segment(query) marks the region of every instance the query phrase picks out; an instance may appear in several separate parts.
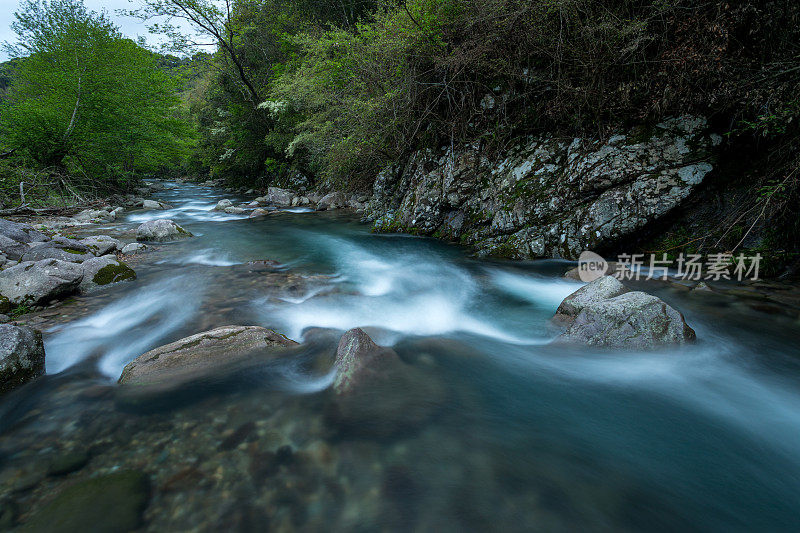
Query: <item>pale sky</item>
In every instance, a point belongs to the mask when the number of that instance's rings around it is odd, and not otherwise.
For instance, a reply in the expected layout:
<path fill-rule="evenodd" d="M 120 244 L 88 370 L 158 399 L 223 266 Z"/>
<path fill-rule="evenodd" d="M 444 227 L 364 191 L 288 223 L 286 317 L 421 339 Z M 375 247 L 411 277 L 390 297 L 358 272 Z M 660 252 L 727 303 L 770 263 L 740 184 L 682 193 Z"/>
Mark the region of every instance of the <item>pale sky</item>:
<path fill-rule="evenodd" d="M 121 29 L 122 33 L 128 37 L 135 39 L 139 36 L 145 37 L 151 44 L 159 42 L 156 36 L 149 34 L 145 24 L 134 18 L 120 16 L 115 12 L 120 9 L 129 10 L 139 8 L 137 0 L 84 0 L 87 9 L 94 11 L 106 11 L 113 22 Z M 9 26 L 15 19 L 14 14 L 19 8 L 19 0 L 0 0 L 0 44 L 8 41 L 14 43 L 16 36 Z M 8 59 L 4 50 L 0 50 L 0 62 Z"/>

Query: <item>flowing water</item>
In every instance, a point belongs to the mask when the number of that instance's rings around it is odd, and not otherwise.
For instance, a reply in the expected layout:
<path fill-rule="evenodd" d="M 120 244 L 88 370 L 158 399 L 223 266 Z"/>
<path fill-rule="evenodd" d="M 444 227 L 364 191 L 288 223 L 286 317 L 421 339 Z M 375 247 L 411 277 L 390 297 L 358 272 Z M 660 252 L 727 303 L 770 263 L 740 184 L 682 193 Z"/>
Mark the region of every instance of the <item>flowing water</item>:
<path fill-rule="evenodd" d="M 463 250 L 431 240 L 399 235 L 374 235 L 351 214 L 287 210 L 259 220 L 209 211 L 224 194 L 212 188 L 181 184 L 157 194 L 174 209 L 131 212 L 106 229 L 126 232 L 149 218 L 172 218 L 197 237 L 161 246 L 131 262 L 139 278 L 78 299 L 45 334 L 47 377 L 0 400 L 0 478 L 27 518 L 69 479 L 38 474 L 53 456 L 74 449 L 87 450 L 91 460 L 72 479 L 128 468 L 148 473 L 153 490 L 145 516 L 147 530 L 387 530 L 450 531 L 603 530 L 800 531 L 800 369 L 797 346 L 800 326 L 794 319 L 759 313 L 728 299 L 701 296 L 653 283 L 647 288 L 681 309 L 699 336 L 695 346 L 654 353 L 610 352 L 548 345 L 555 334 L 548 321 L 561 300 L 580 285 L 559 278 L 569 265 L 554 261 L 510 263 L 471 260 Z M 289 358 L 207 380 L 147 405 L 123 405 L 116 396 L 116 380 L 125 365 L 143 352 L 191 334 L 230 324 L 262 325 L 302 342 L 311 328 L 365 328 L 379 344 L 390 346 L 446 391 L 431 417 L 407 430 L 372 435 L 338 430 L 325 418 L 337 334 L 319 335 Z M 381 393 L 371 398 L 380 413 Z"/>

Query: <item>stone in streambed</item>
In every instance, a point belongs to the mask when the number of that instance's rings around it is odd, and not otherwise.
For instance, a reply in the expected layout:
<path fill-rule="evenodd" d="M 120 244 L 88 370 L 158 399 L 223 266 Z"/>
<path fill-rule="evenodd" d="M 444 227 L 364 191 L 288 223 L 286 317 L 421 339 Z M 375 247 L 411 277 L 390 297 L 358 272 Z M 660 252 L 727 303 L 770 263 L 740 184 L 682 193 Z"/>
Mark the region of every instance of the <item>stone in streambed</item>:
<path fill-rule="evenodd" d="M 53 458 L 50 462 L 47 469 L 47 474 L 51 476 L 63 476 L 72 473 L 81 469 L 87 464 L 90 458 L 89 454 L 84 450 L 71 450 L 60 454 Z"/>
<path fill-rule="evenodd" d="M 215 211 L 224 211 L 228 208 L 233 207 L 233 203 L 231 200 L 227 199 L 222 199 L 224 200 L 220 200 L 212 210 Z"/>
<path fill-rule="evenodd" d="M 118 260 L 115 256 L 108 255 L 101 257 L 95 257 L 85 261 L 82 265 L 84 272 L 84 276 L 80 286 L 80 290 L 85 293 L 99 287 L 118 282 L 135 279 L 136 275 L 134 271 L 124 263 Z"/>
<path fill-rule="evenodd" d="M 41 332 L 27 327 L 21 327 L 4 324 L 0 324 L 0 394 L 4 394 L 19 386 L 44 374 L 45 362 L 45 355 Z"/>
<path fill-rule="evenodd" d="M 590 304 L 600 301 L 615 297 L 627 291 L 624 286 L 617 278 L 610 276 L 603 276 L 587 284 L 565 298 L 556 311 L 556 316 L 563 316 L 573 318 L 577 316 L 583 308 Z"/>
<path fill-rule="evenodd" d="M 145 222 L 137 228 L 137 240 L 149 242 L 166 242 L 178 240 L 194 236 L 192 234 L 171 220 L 167 219 L 159 219 Z"/>
<path fill-rule="evenodd" d="M 184 381 L 185 377 L 200 375 L 209 370 L 239 361 L 257 351 L 296 346 L 297 343 L 271 330 L 255 326 L 225 326 L 188 337 L 150 351 L 140 356 L 126 366 L 119 379 L 119 383 L 127 385 L 143 385 Z"/>
<path fill-rule="evenodd" d="M 148 503 L 150 490 L 148 475 L 137 471 L 122 471 L 82 481 L 70 486 L 59 493 L 45 506 L 31 511 L 31 518 L 18 529 L 23 532 L 65 532 L 88 531 L 100 533 L 112 533 L 132 531 L 142 526 L 142 514 Z"/>
<path fill-rule="evenodd" d="M 336 359 L 337 374 L 333 386 L 333 399 L 326 412 L 328 422 L 347 431 L 379 437 L 387 436 L 415 428 L 427 421 L 441 404 L 445 396 L 444 387 L 434 376 L 402 361 L 394 350 L 376 345 L 362 329 L 353 329 L 343 335 L 338 345 Z"/>
<path fill-rule="evenodd" d="M 40 261 L 50 259 L 55 259 L 61 261 L 73 263 L 81 263 L 95 256 L 91 252 L 71 249 L 66 249 L 48 246 L 42 246 L 28 251 L 22 256 L 21 261 Z"/>
<path fill-rule="evenodd" d="M 30 248 L 26 243 L 14 240 L 4 235 L 0 234 L 0 250 L 8 259 L 16 261 L 20 260 L 25 253 L 29 252 Z"/>
<path fill-rule="evenodd" d="M 147 199 L 142 202 L 142 208 L 149 210 L 162 210 L 170 208 L 170 206 L 161 202 Z"/>
<path fill-rule="evenodd" d="M 266 216 L 270 214 L 270 212 L 264 209 L 258 208 L 257 208 L 250 214 L 248 218 L 257 218 Z"/>
<path fill-rule="evenodd" d="M 328 210 L 348 207 L 349 202 L 347 196 L 341 192 L 336 191 L 326 195 L 320 199 L 317 205 L 317 210 Z"/>
<path fill-rule="evenodd" d="M 83 270 L 81 265 L 54 259 L 49 259 L 36 262 L 23 262 L 4 270 L 0 272 L 0 312 L 6 312 L 17 305 L 33 305 L 46 304 L 52 300 L 64 297 L 76 292 L 83 278 Z"/>
<path fill-rule="evenodd" d="M 692 342 L 697 338 L 693 329 L 687 325 L 682 314 L 657 297 L 641 292 L 635 291 L 624 293 L 614 297 L 589 302 L 585 304 L 568 328 L 557 340 L 561 342 L 579 343 L 588 345 L 617 348 L 650 349 L 671 345 L 680 345 Z"/>
<path fill-rule="evenodd" d="M 121 248 L 121 244 L 120 241 L 111 237 L 103 235 L 98 235 L 85 238 L 79 241 L 79 243 L 85 246 L 97 257 L 103 256 L 112 253 Z"/>
<path fill-rule="evenodd" d="M 135 242 L 137 243 L 130 243 L 122 247 L 120 251 L 123 255 L 135 255 L 142 252 L 146 251 L 148 247 L 141 243 Z"/>
<path fill-rule="evenodd" d="M 292 198 L 296 195 L 293 191 L 276 187 L 269 187 L 267 194 L 263 197 L 255 200 L 257 201 L 262 200 L 265 205 L 279 207 L 291 207 Z"/>

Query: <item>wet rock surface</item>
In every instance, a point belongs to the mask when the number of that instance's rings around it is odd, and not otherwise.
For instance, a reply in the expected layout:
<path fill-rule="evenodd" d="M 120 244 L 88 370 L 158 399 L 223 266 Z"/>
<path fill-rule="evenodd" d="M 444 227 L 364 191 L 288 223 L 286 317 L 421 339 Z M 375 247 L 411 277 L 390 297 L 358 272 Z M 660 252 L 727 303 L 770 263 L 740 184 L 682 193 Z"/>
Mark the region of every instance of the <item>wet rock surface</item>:
<path fill-rule="evenodd" d="M 174 221 L 165 219 L 158 219 L 145 222 L 138 227 L 136 231 L 136 237 L 138 241 L 153 242 L 168 242 L 182 239 L 192 237 L 192 234 L 178 225 Z"/>
<path fill-rule="evenodd" d="M 0 272 L 0 312 L 7 311 L 13 306 L 42 304 L 71 294 L 77 291 L 80 284 L 83 279 L 83 270 L 80 265 L 53 259 L 46 259 L 38 262 L 23 262 L 4 270 Z"/>
<path fill-rule="evenodd" d="M 194 335 L 148 352 L 137 358 L 126 366 L 119 379 L 119 383 L 133 385 L 156 384 L 198 375 L 207 372 L 215 367 L 221 367 L 238 361 L 243 357 L 253 356 L 258 352 L 266 351 L 268 356 L 271 349 L 296 346 L 298 344 L 273 331 L 254 326 L 227 326 Z"/>
<path fill-rule="evenodd" d="M 88 292 L 97 288 L 114 283 L 136 279 L 136 272 L 114 256 L 107 255 L 102 257 L 94 257 L 82 263 L 84 275 L 80 285 L 81 292 Z"/>
<path fill-rule="evenodd" d="M 709 132 L 706 119 L 682 116 L 659 123 L 651 132 L 632 131 L 622 132 L 605 141 L 586 138 L 567 140 L 552 138 L 533 139 L 492 160 L 469 146 L 439 153 L 423 152 L 414 154 L 403 167 L 388 169 L 378 176 L 366 213 L 376 230 L 388 232 L 402 231 L 454 240 L 476 247 L 481 255 L 515 258 L 561 257 L 575 260 L 583 250 L 599 249 L 642 228 L 664 216 L 687 199 L 713 169 L 714 148 L 722 138 Z"/>
<path fill-rule="evenodd" d="M 657 297 L 640 291 L 629 291 L 613 276 L 605 276 L 586 285 L 565 299 L 557 309 L 556 322 L 567 325 L 567 329 L 556 341 L 614 348 L 649 349 L 672 345 L 679 345 L 693 342 L 697 339 L 694 330 L 688 326 L 682 314 Z"/>
<path fill-rule="evenodd" d="M 0 395 L 8 392 L 19 386 L 44 374 L 45 354 L 41 332 L 27 327 L 19 327 L 6 324 L 0 324 Z"/>

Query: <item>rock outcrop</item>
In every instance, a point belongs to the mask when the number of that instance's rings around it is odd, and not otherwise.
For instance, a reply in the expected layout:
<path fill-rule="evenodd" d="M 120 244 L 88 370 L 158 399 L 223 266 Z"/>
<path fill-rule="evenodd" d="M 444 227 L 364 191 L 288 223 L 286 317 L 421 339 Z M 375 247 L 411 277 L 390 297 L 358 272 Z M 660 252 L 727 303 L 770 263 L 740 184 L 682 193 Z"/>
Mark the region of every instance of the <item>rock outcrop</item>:
<path fill-rule="evenodd" d="M 85 246 L 97 257 L 103 256 L 114 252 L 121 248 L 121 244 L 120 241 L 111 237 L 103 235 L 99 235 L 97 236 L 88 237 L 79 241 L 79 243 Z"/>
<path fill-rule="evenodd" d="M 566 298 L 558 308 L 555 319 L 557 323 L 566 326 L 566 330 L 556 341 L 614 348 L 651 349 L 671 345 L 680 345 L 692 342 L 696 339 L 695 331 L 688 326 L 682 314 L 657 297 L 640 291 L 627 291 L 620 281 L 611 276 L 605 276 L 586 285 Z"/>
<path fill-rule="evenodd" d="M 76 292 L 83 278 L 83 270 L 81 265 L 54 259 L 48 259 L 36 262 L 23 262 L 6 269 L 0 272 L 0 312 L 5 312 L 18 305 L 38 305 L 45 304 L 54 299 L 61 298 Z"/>
<path fill-rule="evenodd" d="M 6 324 L 0 324 L 0 395 L 44 374 L 45 368 L 45 355 L 41 332 L 27 327 L 19 327 Z"/>
<path fill-rule="evenodd" d="M 171 220 L 167 219 L 159 219 L 145 222 L 138 227 L 136 235 L 138 241 L 153 242 L 168 242 L 178 240 L 194 236 L 192 234 Z"/>
<path fill-rule="evenodd" d="M 515 258 L 560 257 L 575 260 L 583 250 L 602 250 L 664 216 L 684 201 L 712 170 L 713 150 L 722 138 L 709 132 L 706 119 L 685 116 L 665 121 L 649 131 L 628 131 L 605 140 L 536 138 L 516 147 L 497 159 L 490 159 L 475 147 L 448 149 L 439 153 L 417 152 L 403 165 L 384 170 L 376 180 L 373 197 L 366 209 L 366 216 L 379 231 L 402 231 L 454 240 L 476 247 L 479 254 Z"/>

